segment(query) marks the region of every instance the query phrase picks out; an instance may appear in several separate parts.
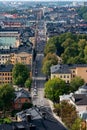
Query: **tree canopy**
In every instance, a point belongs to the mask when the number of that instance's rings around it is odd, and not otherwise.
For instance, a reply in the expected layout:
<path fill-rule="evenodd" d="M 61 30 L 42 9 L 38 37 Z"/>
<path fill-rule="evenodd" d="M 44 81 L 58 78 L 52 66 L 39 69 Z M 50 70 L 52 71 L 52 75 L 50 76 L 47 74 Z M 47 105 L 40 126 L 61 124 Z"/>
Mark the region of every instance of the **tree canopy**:
<path fill-rule="evenodd" d="M 23 86 L 25 82 L 29 77 L 29 70 L 26 65 L 19 63 L 18 63 L 14 65 L 12 72 L 13 79 L 13 83 L 16 85 L 20 85 Z"/>
<path fill-rule="evenodd" d="M 71 92 L 73 92 L 77 90 L 78 90 L 78 88 L 82 86 L 84 84 L 84 80 L 80 77 L 75 77 L 71 80 L 70 84 L 70 88 Z"/>
<path fill-rule="evenodd" d="M 44 54 L 47 55 L 49 53 L 55 53 L 56 52 L 56 48 L 54 44 L 46 44 L 45 51 L 44 49 Z"/>
<path fill-rule="evenodd" d="M 5 113 L 5 111 L 10 109 L 12 105 L 12 103 L 14 99 L 15 96 L 14 89 L 11 85 L 7 84 L 2 84 L 4 85 L 0 85 L 0 109 L 4 111 Z M 9 106 L 10 106 L 10 107 L 9 108 Z"/>
<path fill-rule="evenodd" d="M 30 92 L 32 81 L 32 79 L 27 79 L 25 83 L 25 87 L 29 89 Z"/>
<path fill-rule="evenodd" d="M 61 80 L 63 79 L 56 78 L 52 78 L 54 79 L 49 79 L 45 84 L 45 90 L 44 88 L 45 95 L 46 97 L 53 101 L 57 101 L 58 103 L 59 100 L 59 96 L 62 95 L 67 92 L 67 87 L 65 81 Z"/>
<path fill-rule="evenodd" d="M 50 74 L 50 68 L 52 65 L 56 65 L 58 63 L 58 59 L 56 55 L 54 54 L 48 53 L 44 59 L 43 58 L 43 63 L 42 70 L 44 74 L 49 76 Z"/>
<path fill-rule="evenodd" d="M 64 33 L 58 36 L 55 36 L 49 39 L 45 47 L 45 53 L 44 51 L 45 55 L 47 55 L 49 51 L 49 53 L 54 53 L 62 58 L 63 63 L 68 64 L 76 64 L 87 63 L 87 54 L 86 56 L 87 50 L 86 52 L 87 48 L 86 50 L 87 42 L 87 35 L 85 34 L 73 34 L 69 32 L 70 33 Z M 56 49 L 53 49 L 54 48 Z"/>

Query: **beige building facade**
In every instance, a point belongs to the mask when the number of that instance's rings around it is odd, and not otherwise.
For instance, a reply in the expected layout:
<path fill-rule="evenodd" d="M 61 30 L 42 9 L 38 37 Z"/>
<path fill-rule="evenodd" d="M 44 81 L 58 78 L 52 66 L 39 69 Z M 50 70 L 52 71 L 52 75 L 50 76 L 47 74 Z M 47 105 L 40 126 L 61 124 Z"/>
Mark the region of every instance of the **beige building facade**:
<path fill-rule="evenodd" d="M 32 48 L 30 48 L 26 46 L 20 46 L 14 50 L 14 48 L 12 49 L 7 49 L 9 50 L 5 49 L 7 50 L 3 49 L 3 51 L 1 48 L 0 55 L 0 64 L 10 64 L 8 63 L 12 64 L 15 64 L 19 62 L 20 63 L 22 63 L 28 65 L 32 65 L 33 55 L 33 53 Z"/>
<path fill-rule="evenodd" d="M 75 65 L 77 64 L 73 65 L 75 64 L 71 65 L 65 65 L 61 64 L 61 66 L 59 63 L 57 68 L 57 64 L 56 66 L 52 66 L 51 69 L 51 79 L 55 77 L 57 77 L 63 79 L 66 83 L 70 83 L 72 81 L 70 80 L 77 76 L 82 78 L 82 80 L 83 78 L 86 84 L 87 82 L 87 64 L 84 64 L 80 65 L 82 64 Z"/>

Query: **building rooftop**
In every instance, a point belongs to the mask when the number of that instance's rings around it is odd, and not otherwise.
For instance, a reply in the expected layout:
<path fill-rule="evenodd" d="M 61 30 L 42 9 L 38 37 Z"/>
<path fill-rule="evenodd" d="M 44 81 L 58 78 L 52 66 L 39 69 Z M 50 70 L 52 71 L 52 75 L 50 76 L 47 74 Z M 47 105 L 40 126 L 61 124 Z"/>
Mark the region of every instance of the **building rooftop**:
<path fill-rule="evenodd" d="M 21 119 L 22 120 L 26 121 L 27 118 L 26 117 L 27 115 L 31 115 L 31 121 L 30 122 L 36 126 L 36 130 L 46 130 L 44 129 L 49 130 L 54 130 L 52 129 L 58 130 L 56 129 L 62 130 L 66 130 L 66 128 L 59 122 L 55 119 L 51 113 L 50 114 L 48 110 L 47 112 L 45 107 L 42 107 L 44 108 L 34 106 L 34 107 L 31 108 L 21 112 L 17 113 L 17 117 L 18 115 Z"/>
<path fill-rule="evenodd" d="M 1 64 L 0 67 L 0 72 L 11 72 L 13 68 L 14 65 L 12 64 Z M 26 65 L 29 71 L 30 69 L 31 71 L 31 65 Z"/>
<path fill-rule="evenodd" d="M 53 69 L 51 66 L 51 73 L 56 73 L 54 74 L 58 73 L 62 74 L 60 73 L 65 74 L 71 74 L 71 70 L 70 72 L 68 65 L 59 64 L 55 66 L 53 66 Z M 55 68 L 54 69 L 54 67 L 55 67 Z"/>
<path fill-rule="evenodd" d="M 18 91 L 15 91 L 16 96 L 15 101 L 20 98 L 31 98 L 30 93 L 27 91 L 23 89 L 22 89 Z"/>
<path fill-rule="evenodd" d="M 15 54 L 23 52 L 29 53 L 32 53 L 32 45 L 31 44 L 29 45 L 25 44 L 21 44 L 18 48 L 13 48 L 11 47 L 7 49 L 2 49 L 4 48 L 0 49 L 0 54 L 4 54 L 17 53 Z"/>
<path fill-rule="evenodd" d="M 74 96 L 75 100 L 75 104 L 78 105 L 87 105 L 87 94 L 75 94 Z"/>
<path fill-rule="evenodd" d="M 8 37 L 4 36 L 6 37 L 3 36 L 1 37 L 0 38 L 0 46 L 8 46 L 15 47 L 16 41 L 16 37 L 9 37 L 11 36 Z"/>
<path fill-rule="evenodd" d="M 68 74 L 71 73 L 70 69 L 74 69 L 78 67 L 87 67 L 87 64 L 57 64 L 59 65 L 55 65 L 51 67 L 51 74 L 52 74 L 56 73 L 54 74 L 58 73 L 62 74 L 60 73 L 64 74 Z"/>
<path fill-rule="evenodd" d="M 7 64 L 9 65 L 0 65 L 0 72 L 11 72 L 13 67 L 13 65 L 11 64 Z"/>

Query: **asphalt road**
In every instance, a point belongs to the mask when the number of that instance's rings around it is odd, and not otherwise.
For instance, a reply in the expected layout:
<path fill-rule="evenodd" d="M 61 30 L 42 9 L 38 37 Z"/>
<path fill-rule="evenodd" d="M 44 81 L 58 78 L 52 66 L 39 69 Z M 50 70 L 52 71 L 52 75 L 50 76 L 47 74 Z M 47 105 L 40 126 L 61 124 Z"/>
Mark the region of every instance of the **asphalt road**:
<path fill-rule="evenodd" d="M 36 50 L 37 48 L 37 55 L 35 60 L 33 64 L 33 80 L 32 87 L 31 91 L 32 99 L 33 104 L 40 108 L 42 111 L 46 112 L 47 118 L 53 122 L 57 121 L 56 122 L 58 126 L 56 127 L 58 128 L 53 130 L 66 130 L 66 129 L 59 121 L 55 119 L 52 113 L 51 106 L 50 108 L 49 100 L 45 98 L 44 97 L 44 85 L 46 81 L 46 78 L 44 74 L 43 75 L 41 68 L 42 70 L 42 61 L 44 57 L 43 53 L 44 52 L 39 50 L 42 48 L 44 50 L 44 44 L 41 43 L 44 41 L 40 41 L 43 39 L 42 34 L 40 37 L 40 32 L 39 34 L 39 38 L 40 38 L 38 42 L 37 43 Z M 39 32 L 41 31 L 40 24 L 38 26 L 38 30 Z M 43 23 L 43 27 L 42 29 L 44 29 L 45 28 Z M 44 33 L 43 36 L 45 37 L 44 35 L 47 33 Z M 42 32 L 46 32 L 43 30 L 42 30 Z M 45 123 L 44 125 L 46 125 Z M 41 25 L 42 27 L 42 24 Z M 40 45 L 41 44 L 43 45 Z"/>

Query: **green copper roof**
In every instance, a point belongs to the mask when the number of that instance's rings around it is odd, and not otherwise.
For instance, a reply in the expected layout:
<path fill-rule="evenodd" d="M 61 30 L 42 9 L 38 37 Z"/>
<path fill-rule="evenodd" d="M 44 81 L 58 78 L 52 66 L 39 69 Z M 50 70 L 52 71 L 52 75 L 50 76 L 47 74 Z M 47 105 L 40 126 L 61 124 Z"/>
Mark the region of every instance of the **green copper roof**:
<path fill-rule="evenodd" d="M 15 46 L 16 41 L 16 37 L 0 37 L 0 46 Z"/>

